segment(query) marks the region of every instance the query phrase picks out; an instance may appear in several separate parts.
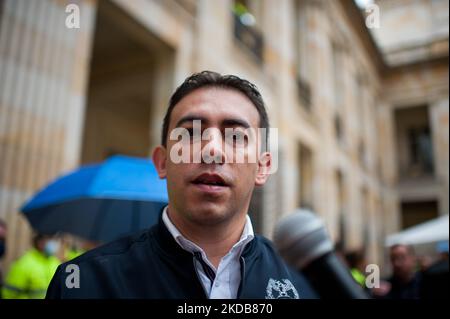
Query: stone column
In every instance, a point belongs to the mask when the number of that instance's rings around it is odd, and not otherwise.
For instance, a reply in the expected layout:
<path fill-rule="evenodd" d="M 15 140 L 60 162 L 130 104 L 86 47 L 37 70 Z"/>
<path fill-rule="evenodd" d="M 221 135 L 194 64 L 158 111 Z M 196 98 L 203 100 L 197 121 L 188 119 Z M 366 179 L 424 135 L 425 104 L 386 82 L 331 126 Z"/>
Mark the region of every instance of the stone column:
<path fill-rule="evenodd" d="M 70 13 L 65 12 L 68 2 L 52 0 L 35 1 L 17 0 L 6 0 L 3 4 L 0 31 L 0 217 L 6 219 L 8 226 L 8 253 L 6 263 L 18 257 L 30 244 L 31 233 L 28 224 L 19 212 L 20 208 L 33 193 L 64 171 L 78 165 L 85 102 L 85 91 L 96 6 L 94 1 L 77 1 L 80 11 L 80 28 L 70 29 L 66 27 L 66 19 Z"/>

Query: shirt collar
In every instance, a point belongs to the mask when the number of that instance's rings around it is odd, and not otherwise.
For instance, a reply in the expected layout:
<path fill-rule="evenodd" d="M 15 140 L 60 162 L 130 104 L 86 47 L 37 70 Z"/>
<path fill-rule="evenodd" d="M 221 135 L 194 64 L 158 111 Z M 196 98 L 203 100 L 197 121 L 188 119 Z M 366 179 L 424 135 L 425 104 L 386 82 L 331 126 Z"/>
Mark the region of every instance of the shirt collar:
<path fill-rule="evenodd" d="M 165 225 L 172 236 L 179 246 L 185 250 L 193 253 L 196 252 L 204 253 L 203 249 L 182 235 L 170 219 L 167 213 L 168 206 L 166 206 L 163 211 L 162 215 L 162 219 Z M 243 249 L 254 237 L 254 233 L 251 221 L 248 215 L 246 215 L 246 222 L 241 236 L 239 240 L 231 249 L 231 251 L 239 250 L 241 253 Z"/>

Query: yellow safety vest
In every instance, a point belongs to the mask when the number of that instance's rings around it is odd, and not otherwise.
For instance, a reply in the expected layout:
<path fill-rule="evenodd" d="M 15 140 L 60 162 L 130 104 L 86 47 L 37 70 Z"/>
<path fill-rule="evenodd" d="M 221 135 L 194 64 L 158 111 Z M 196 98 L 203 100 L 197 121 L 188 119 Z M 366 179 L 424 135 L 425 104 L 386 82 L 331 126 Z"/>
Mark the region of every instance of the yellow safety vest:
<path fill-rule="evenodd" d="M 360 286 L 365 287 L 365 282 L 366 278 L 364 274 L 362 272 L 355 268 L 352 268 L 351 271 L 351 273 L 354 279 Z"/>
<path fill-rule="evenodd" d="M 9 272 L 5 278 L 2 290 L 2 297 L 6 299 L 41 299 L 45 298 L 46 292 L 49 284 L 56 270 L 60 263 L 59 259 L 53 256 L 47 256 L 36 249 L 31 249 L 11 265 Z"/>

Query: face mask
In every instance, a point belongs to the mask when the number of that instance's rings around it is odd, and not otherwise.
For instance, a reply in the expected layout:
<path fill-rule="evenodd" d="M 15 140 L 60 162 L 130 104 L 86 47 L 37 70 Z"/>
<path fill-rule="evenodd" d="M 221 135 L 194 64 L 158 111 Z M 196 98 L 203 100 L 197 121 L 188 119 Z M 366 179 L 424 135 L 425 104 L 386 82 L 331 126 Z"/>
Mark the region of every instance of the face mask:
<path fill-rule="evenodd" d="M 49 240 L 45 245 L 44 249 L 44 253 L 48 256 L 52 256 L 55 255 L 58 251 L 60 246 L 59 242 L 56 240 Z"/>
<path fill-rule="evenodd" d="M 0 257 L 1 259 L 4 255 L 6 251 L 6 247 L 5 240 L 1 239 L 0 240 Z"/>

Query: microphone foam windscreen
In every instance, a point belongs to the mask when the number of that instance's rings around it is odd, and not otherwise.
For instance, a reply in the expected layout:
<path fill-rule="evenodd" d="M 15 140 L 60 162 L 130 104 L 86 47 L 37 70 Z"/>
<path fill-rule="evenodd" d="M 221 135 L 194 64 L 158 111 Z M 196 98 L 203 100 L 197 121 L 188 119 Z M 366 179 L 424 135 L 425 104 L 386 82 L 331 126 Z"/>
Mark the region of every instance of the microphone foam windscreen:
<path fill-rule="evenodd" d="M 310 211 L 304 209 L 300 209 L 281 219 L 275 228 L 274 237 L 274 243 L 282 257 L 292 266 L 298 269 L 302 269 L 311 262 L 333 250 L 333 245 L 327 234 L 324 224 L 320 218 Z"/>

